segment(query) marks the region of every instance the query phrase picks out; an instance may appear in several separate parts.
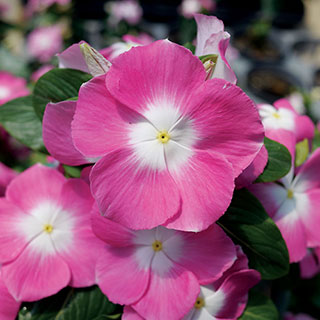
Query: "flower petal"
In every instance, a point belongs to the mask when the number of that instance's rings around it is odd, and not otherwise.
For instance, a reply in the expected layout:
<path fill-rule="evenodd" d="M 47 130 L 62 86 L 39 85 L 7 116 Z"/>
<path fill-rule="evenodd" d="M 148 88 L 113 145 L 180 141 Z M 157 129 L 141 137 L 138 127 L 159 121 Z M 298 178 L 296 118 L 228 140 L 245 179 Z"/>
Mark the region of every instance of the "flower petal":
<path fill-rule="evenodd" d="M 76 108 L 77 101 L 63 101 L 58 103 L 49 103 L 46 107 L 43 120 L 43 137 L 45 146 L 51 155 L 60 162 L 69 165 L 75 166 L 91 162 L 83 156 L 75 147 L 71 135 L 71 123 L 73 119 Z"/>
<path fill-rule="evenodd" d="M 151 273 L 149 288 L 141 299 L 131 306 L 132 308 L 137 311 L 140 315 L 149 320 L 173 320 L 182 318 L 193 306 L 196 299 L 200 291 L 200 288 L 196 277 L 190 272 L 176 264 L 174 264 L 166 273 L 159 273 L 155 272 Z"/>
<path fill-rule="evenodd" d="M 179 188 L 182 200 L 182 211 L 179 216 L 168 220 L 164 225 L 165 227 L 186 231 L 200 231 L 205 229 L 219 218 L 226 210 L 230 203 L 234 188 L 233 171 L 230 163 L 223 157 L 218 154 L 209 153 L 201 151 L 197 151 L 193 156 L 189 158 L 188 162 L 181 167 L 178 171 L 172 172 L 172 176 Z"/>
<path fill-rule="evenodd" d="M 197 57 L 193 56 L 190 50 L 166 40 L 158 40 L 149 45 L 134 48 L 115 59 L 106 77 L 106 83 L 107 87 L 113 96 L 127 106 L 141 113 L 145 112 L 152 105 L 157 105 L 161 106 L 170 104 L 182 111 L 185 107 L 185 100 L 187 100 L 196 87 L 200 85 L 206 78 L 206 72 L 201 62 Z"/>
<path fill-rule="evenodd" d="M 167 220 L 179 212 L 181 204 L 179 192 L 175 183 L 166 169 L 161 171 L 144 167 L 138 163 L 132 151 L 128 149 L 120 149 L 105 155 L 93 168 L 90 176 L 91 186 L 91 190 L 103 215 L 129 228 L 136 229 L 149 229 L 164 223 Z"/>
<path fill-rule="evenodd" d="M 221 79 L 213 79 L 205 82 L 193 96 L 191 110 L 186 114 L 192 121 L 194 129 L 198 136 L 198 141 L 193 148 L 204 150 L 210 150 L 216 153 L 223 154 L 233 166 L 236 178 L 253 160 L 260 150 L 263 144 L 264 130 L 260 120 L 258 112 L 253 103 L 245 93 L 238 87 Z"/>
<path fill-rule="evenodd" d="M 0 277 L 0 316 L 1 320 L 11 320 L 15 319 L 18 313 L 19 309 L 21 303 L 16 301 L 8 291 L 3 281 L 1 275 Z"/>

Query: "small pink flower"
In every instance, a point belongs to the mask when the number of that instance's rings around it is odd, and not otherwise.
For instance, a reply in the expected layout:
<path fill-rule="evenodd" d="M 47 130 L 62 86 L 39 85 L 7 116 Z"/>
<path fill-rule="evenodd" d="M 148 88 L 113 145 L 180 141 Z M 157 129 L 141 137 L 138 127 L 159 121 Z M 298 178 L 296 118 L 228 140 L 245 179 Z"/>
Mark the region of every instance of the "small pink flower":
<path fill-rule="evenodd" d="M 183 0 L 179 10 L 182 15 L 187 18 L 191 18 L 195 15 L 193 14 L 199 13 L 204 9 L 208 11 L 213 11 L 217 3 L 213 0 Z"/>
<path fill-rule="evenodd" d="M 306 314 L 302 313 L 297 314 L 295 315 L 290 312 L 287 312 L 284 316 L 284 320 L 316 320 L 316 319 Z"/>
<path fill-rule="evenodd" d="M 28 17 L 29 17 L 36 12 L 44 11 L 45 10 L 51 6 L 56 3 L 63 6 L 68 4 L 71 3 L 71 0 L 28 0 L 28 2 L 26 6 L 26 13 Z"/>
<path fill-rule="evenodd" d="M 29 54 L 33 57 L 39 60 L 40 62 L 45 63 L 49 61 L 55 54 L 61 51 L 63 43 L 61 26 L 57 25 L 53 25 L 46 27 L 41 27 L 34 30 L 29 34 L 27 41 L 27 45 Z"/>
<path fill-rule="evenodd" d="M 13 179 L 7 188 L 5 198 L 0 199 L 0 261 L 2 265 L 2 271 L 3 279 L 9 291 L 17 301 L 35 301 L 51 295 L 68 285 L 75 287 L 89 286 L 95 283 L 95 262 L 101 248 L 102 242 L 93 235 L 90 225 L 90 213 L 93 202 L 88 185 L 80 179 L 67 180 L 63 175 L 56 170 L 40 165 L 35 165 Z"/>
<path fill-rule="evenodd" d="M 14 76 L 8 72 L 4 71 L 0 71 L 0 105 L 4 104 L 10 100 L 20 97 L 28 95 L 30 93 L 26 85 L 26 80 L 22 78 Z"/>
<path fill-rule="evenodd" d="M 250 190 L 256 195 L 279 228 L 287 245 L 291 262 L 297 262 L 302 260 L 306 253 L 307 247 L 315 247 L 320 246 L 320 234 L 317 227 L 320 225 L 320 163 L 320 149 L 317 149 L 300 167 L 294 178 L 294 168 L 278 183 L 261 183 L 250 186 Z"/>
<path fill-rule="evenodd" d="M 0 319 L 3 320 L 12 320 L 16 319 L 20 306 L 21 303 L 16 301 L 8 291 L 8 290 L 3 281 L 1 273 L 0 274 Z"/>
<path fill-rule="evenodd" d="M 165 40 L 160 40 L 149 45 L 134 48 L 115 59 L 108 73 L 102 76 L 94 78 L 81 87 L 72 124 L 71 136 L 75 147 L 86 158 L 100 158 L 90 173 L 91 189 L 102 213 L 111 219 L 134 229 L 148 229 L 163 224 L 168 227 L 188 231 L 199 231 L 205 229 L 222 215 L 229 205 L 234 190 L 234 180 L 252 161 L 262 147 L 263 129 L 256 110 L 251 100 L 237 87 L 221 79 L 205 80 L 206 74 L 202 64 L 189 50 Z M 55 120 L 48 118 L 46 124 L 54 126 Z"/>
<path fill-rule="evenodd" d="M 133 0 L 123 0 L 119 1 L 111 1 L 107 4 L 106 8 L 109 13 L 110 13 L 109 22 L 112 25 L 116 25 L 122 20 L 126 21 L 128 24 L 133 25 L 137 24 L 141 19 L 142 15 L 143 12 L 141 7 L 137 1 Z"/>
<path fill-rule="evenodd" d="M 97 282 L 102 291 L 107 295 L 110 300 L 116 303 L 131 305 L 133 309 L 146 319 L 181 319 L 193 306 L 200 291 L 200 284 L 206 285 L 218 279 L 233 263 L 236 257 L 235 247 L 232 242 L 218 226 L 214 224 L 205 231 L 198 233 L 182 232 L 159 227 L 149 230 L 134 231 L 101 216 L 96 206 L 92 214 L 92 223 L 95 234 L 107 243 L 97 263 Z"/>
<path fill-rule="evenodd" d="M 29 78 L 34 82 L 35 82 L 43 75 L 54 68 L 54 66 L 50 65 L 44 65 L 39 68 L 39 69 L 32 73 L 31 77 Z"/>
<path fill-rule="evenodd" d="M 200 14 L 195 14 L 194 16 L 197 23 L 197 39 L 195 55 L 200 56 L 212 54 L 217 54 L 218 58 L 216 63 L 212 77 L 224 79 L 234 84 L 238 81 L 231 67 L 226 59 L 226 54 L 228 47 L 230 38 L 230 34 L 224 31 L 224 26 L 223 22 L 214 16 L 208 16 Z"/>

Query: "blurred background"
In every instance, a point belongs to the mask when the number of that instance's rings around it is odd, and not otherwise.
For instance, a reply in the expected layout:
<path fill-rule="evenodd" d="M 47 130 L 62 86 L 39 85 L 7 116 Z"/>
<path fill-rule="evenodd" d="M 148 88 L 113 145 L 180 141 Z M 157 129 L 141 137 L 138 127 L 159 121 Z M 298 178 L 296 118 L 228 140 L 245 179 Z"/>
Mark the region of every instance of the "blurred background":
<path fill-rule="evenodd" d="M 227 57 L 238 78 L 238 85 L 257 103 L 271 103 L 280 98 L 287 97 L 298 112 L 307 114 L 316 122 L 320 120 L 320 0 L 169 0 L 165 1 L 153 0 L 125 0 L 115 1 L 93 0 L 88 1 L 54 0 L 0 0 L 0 105 L 6 102 L 8 95 L 5 83 L 10 82 L 16 86 L 10 99 L 28 94 L 39 77 L 59 64 L 55 55 L 74 43 L 84 40 L 97 49 L 115 52 L 128 49 L 135 43 L 146 44 L 156 39 L 168 38 L 191 49 L 195 46 L 196 24 L 193 18 L 193 13 L 202 13 L 216 16 L 224 22 L 225 28 L 231 35 L 231 41 L 227 53 Z M 271 294 L 280 311 L 304 312 L 320 319 L 320 276 L 300 281 L 298 266 L 293 266 L 290 275 L 273 283 Z M 29 151 L 8 136 L 6 132 L 0 130 L 0 161 L 11 165 L 27 156 Z"/>

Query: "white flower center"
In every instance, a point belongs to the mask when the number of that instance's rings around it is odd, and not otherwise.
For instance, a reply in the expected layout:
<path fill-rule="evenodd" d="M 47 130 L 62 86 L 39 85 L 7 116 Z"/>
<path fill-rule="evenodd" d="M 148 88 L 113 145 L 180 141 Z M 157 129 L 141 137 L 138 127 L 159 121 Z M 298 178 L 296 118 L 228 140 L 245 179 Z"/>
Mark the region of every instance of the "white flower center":
<path fill-rule="evenodd" d="M 167 168 L 170 172 L 177 171 L 193 154 L 192 148 L 198 138 L 192 124 L 192 120 L 182 116 L 177 108 L 164 103 L 165 107 L 160 107 L 151 105 L 147 111 L 143 114 L 146 120 L 133 124 L 129 134 L 130 143 L 135 152 L 135 156 L 141 166 L 150 168 L 156 170 L 163 170 Z"/>
<path fill-rule="evenodd" d="M 6 98 L 10 95 L 10 91 L 8 87 L 4 86 L 0 86 L 0 99 L 2 99 Z"/>

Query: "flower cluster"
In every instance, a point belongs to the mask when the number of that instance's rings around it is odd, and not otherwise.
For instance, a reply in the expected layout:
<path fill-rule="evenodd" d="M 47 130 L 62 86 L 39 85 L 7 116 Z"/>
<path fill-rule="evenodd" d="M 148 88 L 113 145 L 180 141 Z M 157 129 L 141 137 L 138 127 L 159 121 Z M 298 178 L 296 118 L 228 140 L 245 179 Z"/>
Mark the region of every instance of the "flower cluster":
<path fill-rule="evenodd" d="M 114 45 L 99 52 L 83 41 L 73 45 L 58 55 L 60 71 L 64 68 L 74 69 L 91 74 L 92 78 L 81 85 L 77 98 L 47 104 L 43 116 L 43 141 L 54 165 L 35 164 L 18 175 L 3 165 L 0 169 L 0 263 L 0 316 L 6 320 L 14 319 L 22 302 L 36 301 L 55 294 L 67 286 L 77 288 L 97 285 L 110 301 L 124 306 L 123 319 L 172 320 L 238 319 L 244 311 L 248 300 L 248 291 L 260 281 L 261 273 L 249 267 L 248 259 L 240 245 L 236 245 L 226 233 L 227 229 L 217 222 L 226 212 L 237 189 L 246 187 L 259 199 L 274 223 L 265 212 L 263 217 L 278 233 L 277 225 L 287 245 L 291 263 L 309 259 L 307 251 L 318 254 L 320 246 L 319 226 L 320 172 L 320 150 L 316 150 L 297 164 L 296 145 L 311 146 L 315 128 L 310 119 L 297 113 L 287 100 L 280 100 L 271 105 L 256 105 L 236 84 L 237 79 L 226 58 L 230 36 L 219 19 L 198 14 L 195 18 L 198 26 L 196 53 L 168 40 L 153 41 L 150 37 L 124 37 L 125 43 Z M 265 137 L 279 142 L 288 149 L 292 160 L 291 170 L 279 180 L 265 183 L 254 183 L 266 167 L 269 155 L 264 143 Z M 53 55 L 43 41 L 43 48 L 32 53 L 45 62 Z M 82 171 L 78 178 L 68 178 L 67 166 L 79 167 Z M 312 271 L 305 269 L 305 275 L 316 273 Z M 42 36 L 35 33 L 30 41 Z M 250 236 L 246 246 L 250 247 Z"/>

